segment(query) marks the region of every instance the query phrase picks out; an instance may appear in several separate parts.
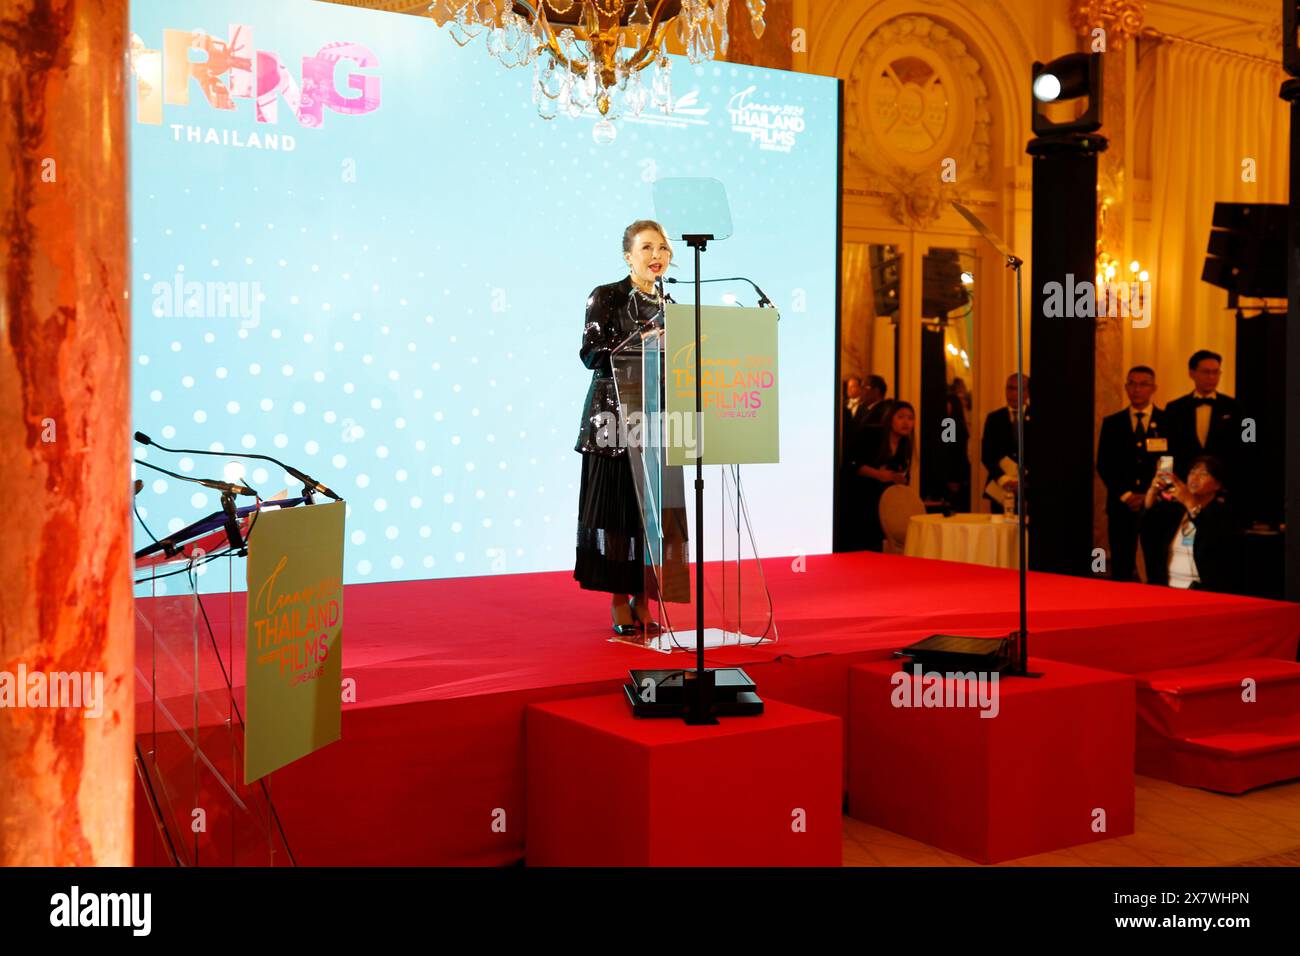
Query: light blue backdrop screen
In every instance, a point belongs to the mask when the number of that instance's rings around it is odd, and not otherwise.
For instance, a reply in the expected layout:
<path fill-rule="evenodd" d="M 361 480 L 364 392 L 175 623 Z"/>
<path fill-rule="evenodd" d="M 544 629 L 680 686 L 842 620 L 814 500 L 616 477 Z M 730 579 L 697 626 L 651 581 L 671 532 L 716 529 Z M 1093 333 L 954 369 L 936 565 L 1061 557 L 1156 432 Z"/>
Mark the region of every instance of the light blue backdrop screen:
<path fill-rule="evenodd" d="M 758 547 L 765 556 L 817 553 L 830 550 L 832 512 L 838 89 L 835 80 L 727 64 L 674 62 L 675 117 L 617 121 L 614 142 L 597 142 L 592 117 L 541 120 L 531 101 L 532 68 L 507 70 L 489 58 L 479 39 L 462 49 L 430 20 L 293 0 L 136 0 L 130 26 L 146 49 L 162 50 L 164 29 L 201 30 L 226 40 L 230 23 L 250 25 L 257 50 L 274 52 L 301 83 L 301 60 L 331 43 L 358 43 L 373 51 L 378 67 L 342 62 L 334 78 L 342 96 L 349 72 L 380 77 L 381 107 L 361 116 L 325 111 L 317 129 L 302 127 L 282 98 L 277 123 L 257 123 L 252 99 L 236 99 L 233 111 L 215 109 L 191 80 L 189 105 L 166 105 L 160 126 L 138 122 L 131 81 L 133 408 L 136 427 L 164 444 L 283 458 L 340 492 L 348 501 L 345 579 L 348 584 L 572 568 L 581 457 L 573 450 L 590 373 L 579 363 L 585 300 L 593 287 L 625 276 L 621 230 L 636 218 L 653 217 L 652 184 L 658 177 L 711 176 L 723 181 L 729 195 L 736 235 L 710 245 L 703 275 L 754 277 L 780 307 L 781 463 L 744 469 Z M 219 507 L 215 494 L 136 466 L 146 484 L 136 503 L 157 535 L 170 532 Z M 135 457 L 193 476 L 221 477 L 227 460 L 137 448 Z M 802 111 L 788 151 L 765 148 L 776 136 L 754 130 L 765 122 L 762 108 L 739 115 L 728 108 L 740 101 L 767 107 L 766 116 Z M 281 468 L 245 462 L 247 480 L 263 494 L 301 489 Z M 742 305 L 756 304 L 745 286 L 706 286 L 705 303 L 733 291 Z M 232 145 L 267 131 L 281 134 L 280 150 Z M 687 281 L 693 276 L 692 250 L 677 248 L 672 275 Z M 239 288 L 239 305 L 215 308 L 209 289 Z M 692 301 L 687 286 L 670 287 L 679 302 Z M 137 548 L 149 541 L 137 523 Z"/>

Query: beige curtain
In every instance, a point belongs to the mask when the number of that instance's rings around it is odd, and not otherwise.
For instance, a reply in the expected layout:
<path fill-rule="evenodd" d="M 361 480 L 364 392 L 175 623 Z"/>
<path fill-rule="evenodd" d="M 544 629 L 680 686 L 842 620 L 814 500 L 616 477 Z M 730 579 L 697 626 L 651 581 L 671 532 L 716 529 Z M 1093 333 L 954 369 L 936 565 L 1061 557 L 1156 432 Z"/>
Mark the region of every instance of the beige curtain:
<path fill-rule="evenodd" d="M 1133 364 L 1148 364 L 1157 371 L 1159 405 L 1191 390 L 1185 360 L 1197 348 L 1209 348 L 1224 355 L 1223 392 L 1235 392 L 1235 319 L 1226 306 L 1226 291 L 1200 281 L 1216 201 L 1283 203 L 1287 201 L 1289 115 L 1277 93 L 1285 76 L 1280 67 L 1183 43 L 1167 42 L 1156 49 L 1156 83 L 1152 135 L 1151 265 L 1154 301 L 1151 325 L 1131 331 Z M 1243 182 L 1243 160 L 1254 159 L 1255 182 Z"/>
<path fill-rule="evenodd" d="M 862 376 L 872 371 L 870 366 L 872 345 L 871 325 L 874 314 L 869 257 L 869 243 L 845 242 L 842 254 L 842 297 L 840 362 L 842 380 L 854 375 Z"/>

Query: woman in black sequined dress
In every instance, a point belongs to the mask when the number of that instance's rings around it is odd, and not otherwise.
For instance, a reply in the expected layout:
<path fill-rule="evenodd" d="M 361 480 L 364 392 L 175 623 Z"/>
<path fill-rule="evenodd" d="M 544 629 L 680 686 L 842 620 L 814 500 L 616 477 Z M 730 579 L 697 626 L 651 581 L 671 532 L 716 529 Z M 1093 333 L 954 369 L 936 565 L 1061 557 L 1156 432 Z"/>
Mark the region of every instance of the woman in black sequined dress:
<path fill-rule="evenodd" d="M 628 226 L 623 235 L 623 250 L 630 274 L 622 280 L 595 288 L 588 299 L 580 356 L 584 366 L 593 372 L 575 450 L 583 455 L 574 577 L 584 589 L 611 592 L 611 615 L 616 634 L 637 634 L 653 623 L 644 597 L 644 531 L 627 450 L 619 444 L 619 411 L 610 359 L 612 350 L 636 331 L 661 321 L 665 300 L 659 286 L 673 253 L 661 225 L 651 220 L 639 220 Z"/>

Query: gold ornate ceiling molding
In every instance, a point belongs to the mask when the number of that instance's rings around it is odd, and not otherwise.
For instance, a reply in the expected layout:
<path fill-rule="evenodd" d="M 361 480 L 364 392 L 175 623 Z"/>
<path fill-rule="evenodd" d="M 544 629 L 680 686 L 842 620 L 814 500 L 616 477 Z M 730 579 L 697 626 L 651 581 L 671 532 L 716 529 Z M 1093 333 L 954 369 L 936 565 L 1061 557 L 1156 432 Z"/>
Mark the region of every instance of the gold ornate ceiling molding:
<path fill-rule="evenodd" d="M 1069 14 L 1070 24 L 1080 36 L 1089 36 L 1098 28 L 1105 30 L 1107 49 L 1120 50 L 1129 39 L 1139 34 L 1145 21 L 1146 7 L 1145 0 L 1071 0 Z"/>
<path fill-rule="evenodd" d="M 1277 53 L 1280 59 L 1282 48 L 1283 30 L 1280 18 L 1259 28 L 1255 35 L 1263 47 L 1270 53 Z"/>
<path fill-rule="evenodd" d="M 921 229 L 937 219 L 948 201 L 958 196 L 958 186 L 987 186 L 989 178 L 990 136 L 992 122 L 981 64 L 969 51 L 966 43 L 947 25 L 926 16 L 902 15 L 883 23 L 866 40 L 855 59 L 846 88 L 846 162 L 867 179 L 868 186 L 887 193 L 892 216 L 901 223 Z"/>

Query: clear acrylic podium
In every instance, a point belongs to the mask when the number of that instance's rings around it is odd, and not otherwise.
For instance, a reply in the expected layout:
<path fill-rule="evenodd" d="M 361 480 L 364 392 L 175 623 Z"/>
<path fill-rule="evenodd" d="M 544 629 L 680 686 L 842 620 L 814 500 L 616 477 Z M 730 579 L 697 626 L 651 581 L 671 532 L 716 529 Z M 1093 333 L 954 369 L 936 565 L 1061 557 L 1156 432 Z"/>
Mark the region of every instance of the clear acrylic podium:
<path fill-rule="evenodd" d="M 136 769 L 145 806 L 137 814 L 137 825 L 156 828 L 156 839 L 136 841 L 147 848 L 135 865 L 216 866 L 282 866 L 295 864 L 266 779 L 245 783 L 241 777 L 244 744 L 243 689 L 236 676 L 243 673 L 244 595 L 234 593 L 234 556 L 217 557 L 219 534 L 199 540 L 217 560 L 203 566 L 204 549 L 189 541 L 178 555 L 137 563 L 138 578 L 134 604 L 136 631 Z M 200 591 L 200 576 L 207 585 Z M 249 522 L 240 529 L 247 535 Z"/>
<path fill-rule="evenodd" d="M 695 580 L 686 493 L 686 468 L 668 465 L 668 449 L 676 444 L 692 459 L 699 446 L 695 416 L 668 412 L 665 397 L 667 370 L 664 329 L 658 327 L 644 334 L 635 333 L 613 350 L 611 361 L 621 417 L 619 441 L 627 449 L 645 535 L 644 564 L 644 594 L 655 603 L 655 624 L 642 635 L 612 639 L 666 653 L 695 650 L 697 615 L 692 585 Z M 708 475 L 705 507 L 704 648 L 776 642 L 777 628 L 743 490 L 740 464 L 723 464 L 705 468 Z"/>

